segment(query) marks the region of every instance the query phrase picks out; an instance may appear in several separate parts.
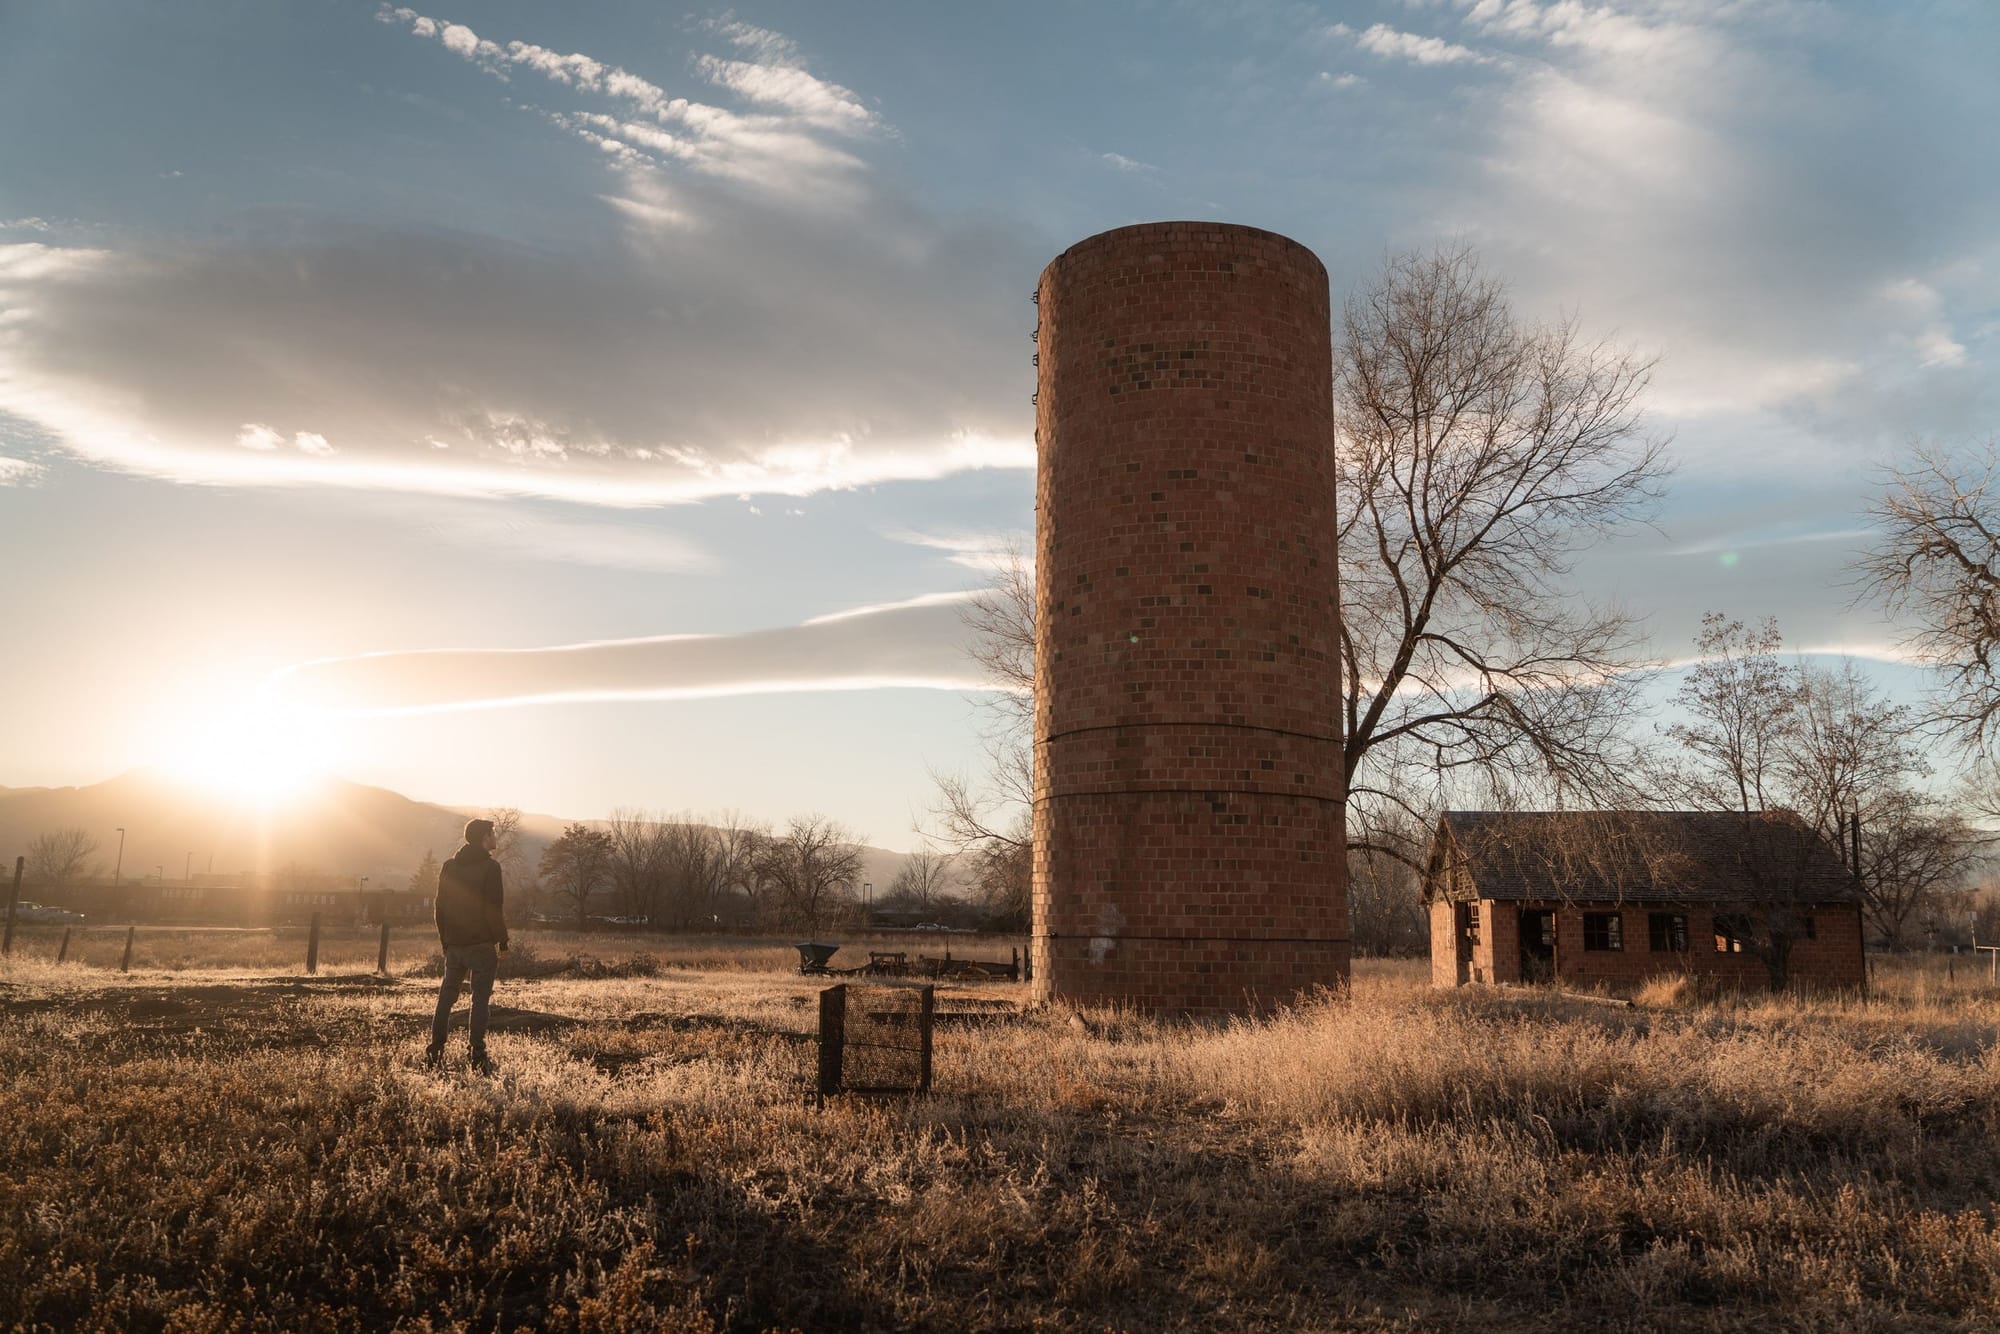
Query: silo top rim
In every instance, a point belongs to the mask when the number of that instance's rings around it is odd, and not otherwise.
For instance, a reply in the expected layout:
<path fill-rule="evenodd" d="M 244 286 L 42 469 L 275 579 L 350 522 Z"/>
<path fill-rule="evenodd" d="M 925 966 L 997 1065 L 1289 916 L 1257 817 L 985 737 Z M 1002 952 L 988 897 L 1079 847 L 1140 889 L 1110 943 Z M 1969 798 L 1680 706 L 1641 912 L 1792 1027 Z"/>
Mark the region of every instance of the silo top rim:
<path fill-rule="evenodd" d="M 1269 230 L 1243 224 L 1195 220 L 1179 220 L 1133 224 L 1107 230 L 1087 237 L 1073 244 L 1051 261 L 1044 271 L 1044 278 L 1065 261 L 1083 252 L 1110 245 L 1140 243 L 1153 238 L 1163 243 L 1184 242 L 1203 238 L 1275 241 L 1298 252 L 1324 275 L 1324 265 L 1312 250 L 1294 239 Z"/>

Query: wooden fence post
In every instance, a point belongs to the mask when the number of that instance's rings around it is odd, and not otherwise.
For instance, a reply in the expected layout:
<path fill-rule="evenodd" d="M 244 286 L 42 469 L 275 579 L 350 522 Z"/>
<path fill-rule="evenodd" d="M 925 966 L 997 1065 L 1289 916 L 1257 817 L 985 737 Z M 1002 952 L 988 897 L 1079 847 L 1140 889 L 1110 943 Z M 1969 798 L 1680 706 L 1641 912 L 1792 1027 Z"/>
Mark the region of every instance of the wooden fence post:
<path fill-rule="evenodd" d="M 390 923 L 385 915 L 380 927 L 377 973 L 386 976 L 388 971 L 388 963 L 390 940 Z"/>
<path fill-rule="evenodd" d="M 16 913 L 24 871 L 25 856 L 17 856 L 6 911 L 4 931 L 4 939 L 0 939 L 0 955 L 10 955 L 15 927 Z"/>
<path fill-rule="evenodd" d="M 311 914 L 306 962 L 306 972 L 310 975 L 315 975 L 317 971 L 321 922 L 321 913 L 315 912 Z"/>
<path fill-rule="evenodd" d="M 128 926 L 128 932 L 120 972 L 129 972 L 132 957 L 136 931 L 136 926 Z"/>
<path fill-rule="evenodd" d="M 65 963 L 71 940 L 72 927 L 65 927 L 57 960 L 58 964 Z"/>
<path fill-rule="evenodd" d="M 846 989 L 845 984 L 837 984 L 820 991 L 817 1090 L 821 1097 L 837 1094 L 841 1089 Z"/>
<path fill-rule="evenodd" d="M 920 1036 L 920 1071 L 918 1089 L 920 1093 L 929 1094 L 932 1082 L 933 1027 L 934 1021 L 934 986 L 925 984 L 921 993 Z"/>

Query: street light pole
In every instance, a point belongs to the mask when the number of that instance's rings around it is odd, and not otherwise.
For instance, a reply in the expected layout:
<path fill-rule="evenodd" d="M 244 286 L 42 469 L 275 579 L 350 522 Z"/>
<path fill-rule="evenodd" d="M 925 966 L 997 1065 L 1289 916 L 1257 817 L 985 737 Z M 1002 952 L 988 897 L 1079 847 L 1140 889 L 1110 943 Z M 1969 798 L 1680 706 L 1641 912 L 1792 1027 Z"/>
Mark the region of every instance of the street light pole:
<path fill-rule="evenodd" d="M 191 882 L 191 871 L 192 851 L 187 852 L 184 864 L 184 883 Z"/>
<path fill-rule="evenodd" d="M 119 847 L 114 870 L 114 889 L 118 887 L 122 870 L 122 854 L 125 841 L 126 831 L 124 827 L 119 827 L 115 830 L 119 836 Z"/>

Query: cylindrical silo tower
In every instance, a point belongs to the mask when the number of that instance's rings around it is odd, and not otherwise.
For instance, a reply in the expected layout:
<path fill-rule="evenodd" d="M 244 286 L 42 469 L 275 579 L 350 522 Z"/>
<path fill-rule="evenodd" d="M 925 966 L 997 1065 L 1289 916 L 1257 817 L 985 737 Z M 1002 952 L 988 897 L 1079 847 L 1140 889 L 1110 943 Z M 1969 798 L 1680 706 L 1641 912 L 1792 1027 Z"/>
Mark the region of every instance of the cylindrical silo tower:
<path fill-rule="evenodd" d="M 1299 243 L 1255 228 L 1211 223 L 1159 223 L 1121 228 L 1080 241 L 1052 262 L 1040 277 L 1033 939 L 1036 997 L 1076 1003 L 1119 1003 L 1158 1013 L 1217 1014 L 1269 1008 L 1312 986 L 1345 984 L 1351 951 L 1345 875 L 1329 294 L 1324 266 Z"/>

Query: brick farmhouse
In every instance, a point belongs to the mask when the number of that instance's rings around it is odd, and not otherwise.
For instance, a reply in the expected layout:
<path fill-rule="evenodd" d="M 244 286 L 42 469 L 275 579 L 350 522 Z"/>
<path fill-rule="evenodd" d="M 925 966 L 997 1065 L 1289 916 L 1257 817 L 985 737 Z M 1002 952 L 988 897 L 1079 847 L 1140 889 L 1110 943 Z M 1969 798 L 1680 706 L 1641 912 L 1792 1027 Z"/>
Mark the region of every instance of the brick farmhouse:
<path fill-rule="evenodd" d="M 1434 984 L 1546 982 L 1627 992 L 1661 974 L 1704 976 L 1746 987 L 1787 984 L 1831 989 L 1866 986 L 1859 889 L 1835 846 L 1790 812 L 1522 812 L 1448 811 L 1439 818 L 1424 879 Z"/>

